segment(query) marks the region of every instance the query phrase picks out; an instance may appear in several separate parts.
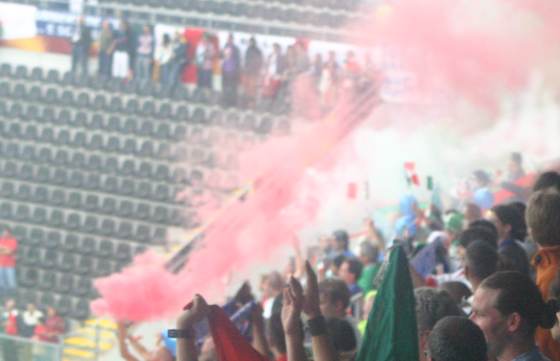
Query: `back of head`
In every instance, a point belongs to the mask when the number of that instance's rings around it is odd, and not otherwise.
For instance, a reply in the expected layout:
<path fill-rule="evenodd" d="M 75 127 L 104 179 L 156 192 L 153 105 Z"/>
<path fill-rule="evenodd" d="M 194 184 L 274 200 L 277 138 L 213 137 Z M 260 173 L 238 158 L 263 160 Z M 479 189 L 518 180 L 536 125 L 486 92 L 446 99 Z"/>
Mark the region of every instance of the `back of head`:
<path fill-rule="evenodd" d="M 334 278 L 330 278 L 324 280 L 319 283 L 319 291 L 320 295 L 326 299 L 329 303 L 334 304 L 340 302 L 343 308 L 348 308 L 350 301 L 350 292 L 347 286 L 343 280 Z"/>
<path fill-rule="evenodd" d="M 431 332 L 428 343 L 429 354 L 432 361 L 487 361 L 487 347 L 484 335 L 480 328 L 470 320 L 464 317 L 451 316 L 444 318 L 437 323 Z"/>
<path fill-rule="evenodd" d="M 439 289 L 447 292 L 458 306 L 460 307 L 464 300 L 469 298 L 472 294 L 472 292 L 466 284 L 462 282 L 458 281 L 448 281 L 450 282 L 445 282 L 439 286 Z"/>
<path fill-rule="evenodd" d="M 525 222 L 524 215 L 520 210 L 519 207 L 509 204 L 505 205 L 499 205 L 492 208 L 492 211 L 502 224 L 511 226 L 510 235 L 510 239 L 524 241 L 527 236 L 527 227 Z"/>
<path fill-rule="evenodd" d="M 366 263 L 374 263 L 378 260 L 379 254 L 378 248 L 374 246 L 369 242 L 365 241 L 360 244 L 360 258 Z"/>
<path fill-rule="evenodd" d="M 553 188 L 560 191 L 560 173 L 552 171 L 548 171 L 541 174 L 536 181 L 533 187 L 533 191 L 535 192 L 548 189 Z"/>
<path fill-rule="evenodd" d="M 498 254 L 496 249 L 483 241 L 473 241 L 467 248 L 465 262 L 468 269 L 469 278 L 474 277 L 480 282 L 496 272 L 498 263 Z"/>
<path fill-rule="evenodd" d="M 529 201 L 526 212 L 526 220 L 530 235 L 535 242 L 542 246 L 555 246 L 560 245 L 560 193 L 552 190 L 534 192 Z"/>
<path fill-rule="evenodd" d="M 348 321 L 336 318 L 327 318 L 326 323 L 327 331 L 332 341 L 334 347 L 337 352 L 350 352 L 356 350 L 357 346 L 357 342 L 353 327 Z"/>
<path fill-rule="evenodd" d="M 355 276 L 355 279 L 358 280 L 361 276 L 363 268 L 362 264 L 358 259 L 354 258 L 346 258 L 344 262 L 348 264 L 348 271 Z"/>
<path fill-rule="evenodd" d="M 337 244 L 339 244 L 343 249 L 347 250 L 349 245 L 349 236 L 346 230 L 338 230 L 333 233 L 333 236 Z"/>
<path fill-rule="evenodd" d="M 452 298 L 446 291 L 423 287 L 415 289 L 417 325 L 419 334 L 426 331 L 430 331 L 440 319 L 449 316 L 464 316 L 464 314 Z"/>
<path fill-rule="evenodd" d="M 521 336 L 532 338 L 538 326 L 547 329 L 552 328 L 556 321 L 556 310 L 552 303 L 545 303 L 541 294 L 535 283 L 526 275 L 513 271 L 498 272 L 485 279 L 480 286 L 480 288 L 498 291 L 495 301 L 494 307 L 504 316 L 508 316 L 514 313 L 519 314 L 522 320 L 522 324 L 518 332 Z"/>
<path fill-rule="evenodd" d="M 494 233 L 490 227 L 475 225 L 477 226 L 471 226 L 462 232 L 460 234 L 458 238 L 459 244 L 465 248 L 467 248 L 472 243 L 476 241 L 483 241 L 491 247 L 495 249 L 497 248 L 498 234 L 495 228 L 492 224 Z"/>

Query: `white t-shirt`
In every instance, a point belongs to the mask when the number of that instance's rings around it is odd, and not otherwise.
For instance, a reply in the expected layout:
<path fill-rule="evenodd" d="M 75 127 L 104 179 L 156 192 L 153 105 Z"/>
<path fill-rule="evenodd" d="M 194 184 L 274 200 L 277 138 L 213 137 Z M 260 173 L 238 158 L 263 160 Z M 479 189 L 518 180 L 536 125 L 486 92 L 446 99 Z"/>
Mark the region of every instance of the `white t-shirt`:
<path fill-rule="evenodd" d="M 34 312 L 24 311 L 23 314 L 23 321 L 26 325 L 30 326 L 34 326 L 38 324 L 40 319 L 43 317 L 43 313 L 41 311 L 35 310 Z"/>

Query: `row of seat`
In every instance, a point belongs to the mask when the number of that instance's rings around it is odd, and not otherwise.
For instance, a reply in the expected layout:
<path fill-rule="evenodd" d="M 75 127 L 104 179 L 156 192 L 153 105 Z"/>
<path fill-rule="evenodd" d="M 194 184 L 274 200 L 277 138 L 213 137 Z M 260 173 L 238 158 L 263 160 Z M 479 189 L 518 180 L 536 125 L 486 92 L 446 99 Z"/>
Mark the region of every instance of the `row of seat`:
<path fill-rule="evenodd" d="M 257 134 L 266 135 L 272 130 L 274 123 L 271 117 L 267 116 L 258 117 L 252 113 L 243 114 L 239 112 L 214 109 L 206 111 L 200 107 L 196 107 L 191 114 L 188 105 L 181 105 L 171 114 L 170 104 L 164 103 L 157 112 L 149 109 L 154 107 L 153 102 L 144 102 L 141 112 L 134 110 L 128 105 L 138 103 L 137 99 L 130 99 L 124 109 L 112 111 L 107 115 L 106 130 L 111 131 L 120 131 L 126 134 L 135 134 L 165 140 L 177 140 L 179 136 L 170 128 L 174 125 L 189 126 L 187 125 L 213 126 L 231 129 L 243 132 L 252 132 Z M 20 102 L 27 99 L 12 93 L 12 99 L 19 101 L 8 108 L 6 100 L 0 102 L 0 116 L 4 115 L 10 118 L 21 118 L 25 120 L 39 120 L 63 125 L 64 124 L 93 127 L 99 129 L 103 129 L 103 109 L 82 105 L 74 109 L 68 107 L 64 102 L 48 101 L 43 103 L 27 100 L 29 105 L 24 111 L 24 103 Z M 54 109 L 49 106 L 56 106 L 64 108 L 57 116 Z M 96 112 L 88 125 L 87 112 Z M 5 83 L 0 83 L 0 93 L 5 93 L 4 89 Z M 135 118 L 134 113 L 144 119 L 143 123 Z M 44 106 L 45 110 L 41 113 L 37 112 L 39 106 Z M 120 103 L 120 96 L 114 96 L 115 102 Z M 281 123 L 286 121 L 281 119 L 278 127 L 286 126 Z M 72 117 L 72 111 L 76 111 L 76 117 Z M 0 94 L 4 98 L 10 95 Z M 103 97 L 102 94 L 95 97 Z"/>
<path fill-rule="evenodd" d="M 18 252 L 18 265 L 22 267 L 24 266 L 36 270 L 43 269 L 52 272 L 59 272 L 65 274 L 70 274 L 79 275 L 89 279 L 103 277 L 107 276 L 121 269 L 129 263 L 127 261 L 119 262 L 115 262 L 106 258 L 95 258 L 89 255 L 84 255 L 80 256 L 73 253 L 65 252 L 53 249 L 39 249 L 35 247 L 27 247 L 23 246 Z M 29 284 L 23 284 L 27 286 L 32 286 Z"/>
<path fill-rule="evenodd" d="M 21 203 L 5 200 L 0 205 L 0 218 L 4 220 L 41 226 L 46 226 L 55 229 L 63 229 L 71 232 L 75 232 L 119 239 L 123 240 L 140 242 L 144 244 L 161 242 L 161 240 L 165 239 L 166 229 L 162 227 L 153 227 L 145 223 L 136 223 L 128 220 L 118 221 L 111 217 L 103 217 L 92 214 L 88 214 L 83 216 L 79 213 L 66 210 L 34 206 L 25 203 Z"/>
<path fill-rule="evenodd" d="M 0 162 L 0 177 L 19 180 L 28 182 L 43 183 L 63 187 L 68 187 L 91 191 L 101 192 L 146 200 L 171 204 L 175 203 L 175 195 L 184 188 L 181 186 L 172 187 L 164 183 L 155 183 L 130 178 L 126 178 L 76 170 L 67 170 L 63 168 L 54 168 L 47 166 L 40 166 L 32 164 L 20 163 L 12 161 Z M 69 198 L 68 203 L 72 202 L 72 209 L 80 205 Z M 34 194 L 40 198 L 45 197 L 44 193 L 38 194 Z"/>
<path fill-rule="evenodd" d="M 96 153 L 99 149 L 77 149 L 73 147 L 61 148 L 54 152 L 49 144 L 40 146 L 35 142 L 23 143 L 19 137 L 19 141 L 0 141 L 0 157 L 7 159 L 19 160 L 66 167 L 72 169 L 78 169 L 118 175 L 126 177 L 133 176 L 148 179 L 152 179 L 157 182 L 173 183 L 173 172 L 184 172 L 180 166 L 171 167 L 167 162 L 159 162 L 155 160 L 141 160 L 137 154 L 128 152 L 137 142 L 132 138 L 124 144 L 122 153 L 112 155 L 107 153 L 112 146 L 119 146 L 119 141 L 115 142 L 110 138 L 105 149 L 106 152 Z M 205 151 L 201 148 L 194 148 L 186 147 L 177 147 L 177 151 L 186 152 L 185 157 L 195 163 L 209 166 L 213 154 Z M 153 143 L 146 142 L 141 145 L 140 154 L 147 155 L 153 151 Z M 56 133 L 48 132 L 50 137 L 62 138 L 68 136 L 68 132 L 60 131 Z M 103 143 L 103 137 L 96 138 L 94 134 L 91 141 Z M 52 129 L 46 128 L 43 135 Z M 75 136 L 86 135 L 81 132 Z M 7 137 L 3 139 L 15 139 L 12 137 Z M 163 153 L 169 149 L 163 149 Z"/>
<path fill-rule="evenodd" d="M 17 267 L 17 276 L 18 284 L 24 287 L 31 288 L 35 288 L 44 291 L 53 291 L 62 294 L 70 294 L 79 297 L 84 297 L 93 298 L 92 282 L 92 278 L 81 276 L 85 274 L 81 268 L 74 269 L 72 268 L 58 271 L 40 269 L 32 264 L 27 264 Z M 103 264 L 99 264 L 99 272 L 105 273 L 101 267 L 108 265 L 102 260 Z M 89 258 L 84 258 L 84 260 L 89 260 Z M 38 259 L 39 262 L 43 259 Z"/>
<path fill-rule="evenodd" d="M 52 103 L 53 99 L 60 99 L 59 104 L 72 105 L 83 110 L 83 105 L 93 103 L 90 110 L 97 107 L 99 111 L 118 112 L 150 118 L 155 118 L 159 121 L 188 122 L 188 123 L 234 127 L 237 123 L 230 121 L 223 123 L 230 118 L 236 118 L 243 119 L 248 116 L 253 128 L 243 127 L 243 123 L 239 124 L 240 129 L 250 130 L 262 134 L 268 134 L 276 122 L 266 111 L 271 107 L 262 101 L 263 106 L 256 114 L 252 112 L 246 113 L 239 110 L 227 110 L 214 107 L 218 102 L 208 100 L 206 92 L 196 89 L 191 93 L 187 87 L 179 86 L 175 92 L 182 96 L 166 98 L 159 97 L 149 98 L 150 94 L 144 94 L 145 91 L 158 86 L 151 83 L 138 83 L 133 81 L 128 83 L 136 86 L 141 92 L 128 92 L 124 89 L 111 89 L 113 93 L 100 92 L 94 84 L 105 81 L 96 75 L 88 76 L 65 74 L 65 76 L 76 80 L 75 89 L 69 89 L 63 90 L 59 93 L 54 85 L 53 80 L 48 77 L 37 84 L 29 86 L 26 82 L 18 82 L 24 79 L 29 70 L 21 64 L 14 73 L 11 64 L 0 64 L 0 78 L 4 77 L 6 80 L 0 84 L 0 95 L 7 97 L 12 96 L 19 100 L 33 101 L 38 104 Z M 276 115 L 287 115 L 282 109 L 274 109 Z M 125 84 L 114 80 L 106 80 L 110 84 Z M 43 72 L 38 68 L 33 68 L 32 72 Z M 220 94 L 213 94 L 209 98 L 217 98 Z M 122 98 L 129 97 L 124 105 Z M 82 89 L 75 97 L 76 89 Z M 48 72 L 57 74 L 56 69 Z M 162 102 L 159 106 L 156 101 Z"/>
<path fill-rule="evenodd" d="M 19 287 L 17 293 L 16 300 L 19 308 L 21 309 L 25 308 L 28 304 L 33 304 L 38 305 L 42 308 L 50 307 L 51 306 L 55 308 L 60 316 L 66 318 L 71 318 L 80 321 L 85 321 L 90 315 L 90 298 L 80 298 L 69 295 L 57 295 L 56 293 L 49 291 L 39 291 L 35 288 L 27 288 Z"/>
<path fill-rule="evenodd" d="M 84 212 L 96 213 L 101 215 L 117 217 L 131 220 L 135 220 L 157 224 L 171 226 L 181 226 L 185 224 L 185 215 L 181 208 L 158 205 L 153 206 L 149 203 L 143 202 L 135 202 L 128 199 L 122 199 L 112 196 L 105 196 L 94 193 L 77 192 L 60 188 L 52 188 L 42 185 L 37 185 L 25 183 L 18 183 L 7 180 L 2 182 L 0 186 L 0 195 L 4 198 L 56 207 L 62 207 Z"/>
<path fill-rule="evenodd" d="M 121 263 L 131 262 L 133 255 L 145 251 L 145 245 L 133 245 L 127 242 L 116 241 L 110 239 L 93 237 L 88 235 L 82 236 L 76 233 L 70 232 L 63 233 L 58 230 L 51 230 L 44 228 L 19 224 L 14 224 L 12 228 L 12 233 L 17 240 L 20 247 L 29 247 L 33 249 L 52 249 L 83 256 L 93 257 L 97 257 Z M 26 253 L 20 249 L 18 256 L 25 258 Z"/>

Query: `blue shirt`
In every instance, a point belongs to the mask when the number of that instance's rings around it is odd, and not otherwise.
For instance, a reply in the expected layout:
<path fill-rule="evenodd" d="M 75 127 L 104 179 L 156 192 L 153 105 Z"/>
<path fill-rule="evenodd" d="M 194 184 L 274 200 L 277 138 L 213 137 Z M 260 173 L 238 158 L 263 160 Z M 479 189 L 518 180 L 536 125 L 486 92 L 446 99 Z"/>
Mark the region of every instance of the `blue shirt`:
<path fill-rule="evenodd" d="M 548 358 L 543 355 L 537 347 L 534 348 L 534 349 L 524 354 L 518 356 L 511 361 L 550 361 Z"/>

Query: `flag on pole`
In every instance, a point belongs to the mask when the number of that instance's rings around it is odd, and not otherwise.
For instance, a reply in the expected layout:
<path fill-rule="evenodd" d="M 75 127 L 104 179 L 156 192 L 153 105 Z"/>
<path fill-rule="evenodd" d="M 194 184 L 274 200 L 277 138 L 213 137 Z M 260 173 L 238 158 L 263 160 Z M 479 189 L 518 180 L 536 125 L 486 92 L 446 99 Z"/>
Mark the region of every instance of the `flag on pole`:
<path fill-rule="evenodd" d="M 376 296 L 373 308 L 369 315 L 363 342 L 356 359 L 358 361 L 409 361 L 418 360 L 419 356 L 416 319 L 415 302 L 412 280 L 410 275 L 408 261 L 402 246 L 396 246 L 391 252 L 388 262 L 381 271 L 381 285 Z"/>
<path fill-rule="evenodd" d="M 416 170 L 416 164 L 413 162 L 405 162 L 404 164 L 404 168 L 406 176 L 407 182 L 410 185 L 420 186 L 420 180 Z"/>

